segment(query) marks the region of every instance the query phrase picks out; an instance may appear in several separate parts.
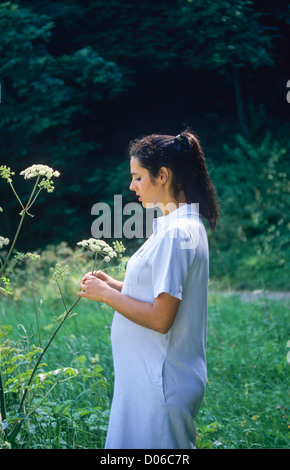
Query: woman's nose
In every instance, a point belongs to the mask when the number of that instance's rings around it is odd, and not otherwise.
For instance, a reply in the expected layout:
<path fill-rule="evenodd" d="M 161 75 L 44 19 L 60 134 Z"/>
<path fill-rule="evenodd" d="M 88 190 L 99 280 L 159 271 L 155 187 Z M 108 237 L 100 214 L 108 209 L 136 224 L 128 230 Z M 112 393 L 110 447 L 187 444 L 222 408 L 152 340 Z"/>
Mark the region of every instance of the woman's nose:
<path fill-rule="evenodd" d="M 133 191 L 134 189 L 134 181 L 132 180 L 129 186 L 129 189 Z"/>

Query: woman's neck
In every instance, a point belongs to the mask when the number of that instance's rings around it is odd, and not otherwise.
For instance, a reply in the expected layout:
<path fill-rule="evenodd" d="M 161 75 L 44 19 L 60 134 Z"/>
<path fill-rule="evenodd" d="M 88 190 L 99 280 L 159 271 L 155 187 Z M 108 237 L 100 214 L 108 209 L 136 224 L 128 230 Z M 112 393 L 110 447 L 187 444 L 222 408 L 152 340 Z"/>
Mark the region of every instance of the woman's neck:
<path fill-rule="evenodd" d="M 187 202 L 185 195 L 183 191 L 180 191 L 175 199 L 173 196 L 169 196 L 160 206 L 160 210 L 161 209 L 164 215 L 166 215 L 175 210 L 179 207 L 180 204 L 186 204 Z"/>

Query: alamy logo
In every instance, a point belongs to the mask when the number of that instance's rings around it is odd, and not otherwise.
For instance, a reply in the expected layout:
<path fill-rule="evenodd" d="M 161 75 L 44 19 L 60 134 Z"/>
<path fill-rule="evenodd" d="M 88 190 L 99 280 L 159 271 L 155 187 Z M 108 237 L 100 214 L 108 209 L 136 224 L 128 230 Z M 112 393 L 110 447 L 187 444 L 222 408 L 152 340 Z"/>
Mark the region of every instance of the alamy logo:
<path fill-rule="evenodd" d="M 156 236 L 163 237 L 166 232 L 167 225 L 170 221 L 172 212 L 182 206 L 187 206 L 184 210 L 188 217 L 199 217 L 199 204 L 183 204 L 177 205 L 171 202 L 165 206 L 160 203 L 156 205 L 150 204 L 146 204 L 145 214 L 141 204 L 134 202 L 128 203 L 123 206 L 122 201 L 122 195 L 115 195 L 112 209 L 108 203 L 100 202 L 93 205 L 91 211 L 91 215 L 98 216 L 93 222 L 91 226 L 91 233 L 93 237 L 97 239 L 124 238 L 128 239 L 137 238 L 149 238 L 153 232 L 153 228 L 157 222 L 159 229 Z M 193 247 L 193 241 L 188 240 L 183 243 L 182 248 L 186 248 Z M 177 233 L 174 229 L 170 238 L 175 238 Z M 162 217 L 162 214 L 169 214 L 169 217 Z M 197 240 L 195 240 L 194 245 L 197 246 Z"/>

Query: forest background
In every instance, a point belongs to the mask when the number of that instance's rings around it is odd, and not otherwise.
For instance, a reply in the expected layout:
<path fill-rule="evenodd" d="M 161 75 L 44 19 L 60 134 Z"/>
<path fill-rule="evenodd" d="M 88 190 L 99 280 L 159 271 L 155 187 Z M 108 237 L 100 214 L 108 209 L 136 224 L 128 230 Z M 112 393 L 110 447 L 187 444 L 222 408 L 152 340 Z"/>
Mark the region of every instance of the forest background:
<path fill-rule="evenodd" d="M 16 174 L 34 163 L 46 164 L 60 171 L 62 177 L 56 183 L 57 191 L 34 207 L 37 226 L 27 219 L 19 245 L 29 250 L 64 241 L 71 245 L 88 236 L 94 217 L 90 214 L 93 203 L 106 202 L 113 207 L 113 194 L 122 194 L 124 204 L 135 199 L 128 189 L 130 179 L 127 148 L 130 140 L 152 132 L 176 135 L 189 125 L 198 134 L 207 159 L 210 173 L 218 192 L 221 214 L 216 233 L 208 231 L 211 251 L 211 279 L 238 289 L 287 289 L 287 239 L 289 227 L 289 198 L 287 155 L 289 148 L 290 75 L 289 58 L 290 17 L 288 1 L 248 0 L 168 0 L 137 2 L 128 0 L 39 2 L 24 0 L 17 2 L 0 2 L 0 74 L 1 94 L 0 117 L 0 151 L 2 164 L 8 164 Z M 0 186 L 1 207 L 9 213 L 17 211 L 17 205 L 4 185 Z M 15 217 L 1 217 L 1 232 L 10 239 L 17 223 Z M 141 239 L 126 240 L 127 248 L 133 251 Z"/>

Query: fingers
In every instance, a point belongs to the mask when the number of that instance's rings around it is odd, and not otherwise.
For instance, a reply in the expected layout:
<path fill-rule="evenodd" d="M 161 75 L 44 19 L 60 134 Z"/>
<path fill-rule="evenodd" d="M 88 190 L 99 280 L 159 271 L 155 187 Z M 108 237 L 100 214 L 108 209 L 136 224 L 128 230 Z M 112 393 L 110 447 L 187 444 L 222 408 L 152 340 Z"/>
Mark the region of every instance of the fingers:
<path fill-rule="evenodd" d="M 91 282 L 89 278 L 84 278 L 81 282 L 79 287 L 79 291 L 77 295 L 80 297 L 88 297 L 89 293 L 87 290 L 88 286 L 89 288 L 90 282 Z M 91 277 L 93 277 L 92 275 Z"/>
<path fill-rule="evenodd" d="M 102 271 L 98 270 L 99 271 L 95 271 L 91 273 L 94 277 L 101 278 L 105 275 L 104 274 Z"/>
<path fill-rule="evenodd" d="M 86 276 L 83 277 L 81 282 L 84 282 L 91 279 L 95 278 L 97 276 L 95 276 L 90 272 L 84 275 Z"/>
<path fill-rule="evenodd" d="M 93 273 L 94 277 L 98 277 L 97 278 L 102 280 L 105 281 L 108 279 L 108 275 L 106 274 L 102 271 L 98 270 L 99 271 L 96 271 Z"/>
<path fill-rule="evenodd" d="M 100 285 L 101 282 L 102 284 L 102 280 L 100 279 L 97 280 L 96 277 L 89 273 L 83 277 L 83 278 L 80 284 L 79 290 L 86 291 L 87 288 L 90 287 L 90 286 L 93 281 L 94 285 Z"/>
<path fill-rule="evenodd" d="M 90 272 L 86 273 L 82 279 L 82 281 L 86 280 L 92 277 L 96 277 L 104 280 L 106 278 L 106 274 L 99 270 L 98 271 Z"/>
<path fill-rule="evenodd" d="M 103 291 L 106 284 L 101 280 L 90 274 L 86 274 L 80 284 L 79 288 L 78 297 L 83 297 L 99 302 L 101 302 L 103 297 L 102 296 Z"/>

